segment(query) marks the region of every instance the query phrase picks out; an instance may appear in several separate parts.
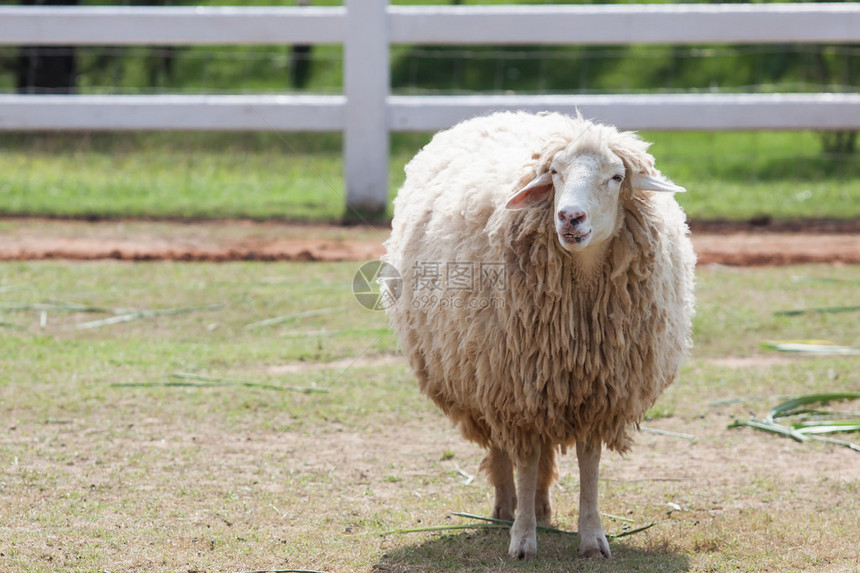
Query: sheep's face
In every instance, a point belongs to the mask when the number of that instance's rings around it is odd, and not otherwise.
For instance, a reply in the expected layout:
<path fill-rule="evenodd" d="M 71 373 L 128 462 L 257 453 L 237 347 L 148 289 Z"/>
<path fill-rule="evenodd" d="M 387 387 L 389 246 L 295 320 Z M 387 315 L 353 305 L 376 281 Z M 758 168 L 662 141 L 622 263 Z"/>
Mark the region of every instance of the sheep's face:
<path fill-rule="evenodd" d="M 549 173 L 554 191 L 553 198 L 553 209 L 555 229 L 562 247 L 573 252 L 582 250 L 593 244 L 599 244 L 611 237 L 617 228 L 617 220 L 621 187 L 626 172 L 623 162 L 613 154 L 604 155 L 592 153 L 570 155 L 562 153 L 556 156 L 551 163 Z"/>
<path fill-rule="evenodd" d="M 622 158 L 607 149 L 602 151 L 575 149 L 568 149 L 555 154 L 545 170 L 509 199 L 506 206 L 510 209 L 523 209 L 545 204 L 551 200 L 553 207 L 551 211 L 556 232 L 561 246 L 568 251 L 575 253 L 603 243 L 612 237 L 618 229 L 622 187 L 629 176 L 633 189 L 659 191 L 684 191 L 662 177 L 654 177 L 641 173 L 630 173 Z"/>

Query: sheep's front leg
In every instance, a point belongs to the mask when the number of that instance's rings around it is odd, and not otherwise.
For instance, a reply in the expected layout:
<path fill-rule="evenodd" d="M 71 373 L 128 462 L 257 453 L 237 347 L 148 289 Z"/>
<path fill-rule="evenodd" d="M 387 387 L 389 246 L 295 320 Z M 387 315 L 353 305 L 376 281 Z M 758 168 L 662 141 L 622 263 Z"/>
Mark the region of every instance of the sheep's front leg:
<path fill-rule="evenodd" d="M 517 483 L 518 503 L 515 520 L 511 529 L 511 541 L 509 547 L 509 557 L 523 559 L 536 556 L 537 550 L 535 503 L 540 461 L 541 447 L 539 441 L 535 441 L 531 451 L 517 455 Z"/>
<path fill-rule="evenodd" d="M 517 507 L 517 496 L 513 473 L 513 467 L 510 457 L 506 450 L 493 446 L 480 464 L 480 469 L 486 473 L 490 484 L 494 486 L 495 492 L 492 514 L 493 518 L 512 521 Z"/>
<path fill-rule="evenodd" d="M 602 526 L 598 506 L 598 484 L 599 464 L 601 453 L 601 443 L 589 442 L 577 442 L 576 446 L 580 473 L 580 506 L 579 523 L 580 555 L 595 558 L 611 558 L 611 553 Z"/>

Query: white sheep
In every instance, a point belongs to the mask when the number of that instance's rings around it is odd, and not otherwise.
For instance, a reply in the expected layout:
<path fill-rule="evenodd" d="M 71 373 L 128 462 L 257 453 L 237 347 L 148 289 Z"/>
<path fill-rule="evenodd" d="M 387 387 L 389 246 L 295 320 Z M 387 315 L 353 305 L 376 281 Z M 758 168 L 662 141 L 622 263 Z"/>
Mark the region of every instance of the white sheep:
<path fill-rule="evenodd" d="M 695 259 L 683 213 L 671 193 L 685 191 L 660 175 L 645 143 L 634 133 L 560 114 L 500 113 L 464 122 L 438 134 L 406 167 L 406 180 L 395 201 L 392 228 L 384 260 L 400 270 L 403 280 L 401 297 L 388 313 L 421 389 L 453 421 L 464 437 L 490 450 L 481 464 L 495 490 L 493 517 L 513 520 L 509 556 L 523 559 L 537 554 L 536 526 L 551 520 L 549 487 L 557 477 L 555 454 L 576 444 L 580 475 L 579 553 L 590 557 L 611 557 L 598 512 L 598 469 L 602 446 L 623 453 L 632 444 L 629 432 L 677 375 L 682 357 L 690 346 Z"/>

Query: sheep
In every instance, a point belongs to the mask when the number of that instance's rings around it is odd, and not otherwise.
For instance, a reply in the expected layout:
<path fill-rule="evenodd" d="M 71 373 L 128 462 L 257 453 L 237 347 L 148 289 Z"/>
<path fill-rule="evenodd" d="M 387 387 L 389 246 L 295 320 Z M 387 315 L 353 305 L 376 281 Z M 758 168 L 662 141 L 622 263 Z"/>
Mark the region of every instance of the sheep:
<path fill-rule="evenodd" d="M 447 415 L 465 438 L 489 450 L 479 466 L 495 490 L 492 517 L 513 521 L 508 555 L 513 558 L 530 558 L 537 554 L 536 525 L 551 522 L 550 486 L 557 478 L 556 455 L 575 445 L 580 474 L 579 553 L 592 558 L 612 557 L 598 512 L 598 468 L 602 447 L 624 454 L 632 443 L 630 434 L 663 390 L 677 377 L 683 356 L 690 347 L 695 259 L 684 214 L 673 195 L 684 190 L 657 172 L 647 144 L 638 135 L 569 115 L 506 112 L 470 119 L 436 135 L 406 166 L 406 179 L 395 199 L 391 233 L 382 259 L 402 273 L 398 302 L 388 309 L 390 321 L 422 391 Z"/>

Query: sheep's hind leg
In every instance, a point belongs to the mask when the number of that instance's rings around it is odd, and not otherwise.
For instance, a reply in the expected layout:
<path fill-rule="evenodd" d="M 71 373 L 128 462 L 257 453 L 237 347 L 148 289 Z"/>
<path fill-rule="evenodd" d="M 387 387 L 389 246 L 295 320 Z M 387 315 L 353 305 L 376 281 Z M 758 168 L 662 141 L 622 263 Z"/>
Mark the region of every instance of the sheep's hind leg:
<path fill-rule="evenodd" d="M 550 525 L 552 518 L 552 511 L 550 495 L 550 488 L 558 477 L 555 457 L 556 449 L 550 444 L 544 441 L 541 445 L 541 452 L 537 487 L 535 504 L 536 518 L 538 524 L 544 526 Z"/>
<path fill-rule="evenodd" d="M 537 550 L 535 503 L 541 452 L 541 446 L 539 441 L 535 441 L 531 451 L 517 455 L 517 480 L 518 504 L 515 518 L 511 531 L 511 541 L 509 547 L 509 554 L 511 558 L 523 559 L 536 556 Z"/>
<path fill-rule="evenodd" d="M 516 488 L 513 473 L 513 467 L 510 457 L 507 452 L 497 447 L 492 447 L 480 464 L 480 469 L 487 474 L 489 483 L 495 488 L 495 494 L 492 513 L 492 518 L 513 521 L 517 504 Z"/>
<path fill-rule="evenodd" d="M 601 453 L 601 442 L 577 442 L 576 446 L 580 475 L 580 506 L 579 523 L 580 555 L 595 558 L 611 558 L 611 553 L 602 526 L 598 506 L 598 484 L 599 464 Z"/>

